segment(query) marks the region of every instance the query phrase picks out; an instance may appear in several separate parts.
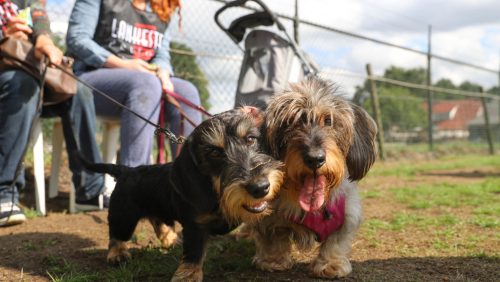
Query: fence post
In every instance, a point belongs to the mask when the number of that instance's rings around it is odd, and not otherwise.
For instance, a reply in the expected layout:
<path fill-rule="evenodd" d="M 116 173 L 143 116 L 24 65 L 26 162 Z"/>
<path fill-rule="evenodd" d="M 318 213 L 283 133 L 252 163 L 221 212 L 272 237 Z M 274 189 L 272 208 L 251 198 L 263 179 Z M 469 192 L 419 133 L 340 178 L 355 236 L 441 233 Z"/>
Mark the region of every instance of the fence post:
<path fill-rule="evenodd" d="M 433 152 L 433 129 L 432 108 L 433 104 L 432 93 L 430 89 L 428 89 L 427 93 L 428 115 L 428 134 L 429 150 Z M 432 26 L 428 26 L 428 41 L 427 64 L 427 79 L 426 83 L 429 88 L 431 85 L 431 60 L 432 56 L 431 49 L 431 40 Z"/>
<path fill-rule="evenodd" d="M 490 124 L 489 115 L 487 107 L 486 98 L 483 96 L 481 96 L 481 100 L 484 114 L 485 124 L 486 135 L 489 147 L 489 151 L 490 155 L 494 155 L 494 150 L 493 139 L 490 128 Z M 483 89 L 481 87 L 481 93 L 484 93 Z"/>
<path fill-rule="evenodd" d="M 295 12 L 293 24 L 294 30 L 294 39 L 298 46 L 299 44 L 299 22 L 298 5 L 298 0 L 295 0 Z"/>
<path fill-rule="evenodd" d="M 385 160 L 384 143 L 384 131 L 383 126 L 381 121 L 381 117 L 378 96 L 375 82 L 372 78 L 372 71 L 371 64 L 367 64 L 366 69 L 370 83 L 370 88 L 371 104 L 375 121 L 377 125 L 378 129 L 377 137 L 379 153 L 380 160 Z"/>

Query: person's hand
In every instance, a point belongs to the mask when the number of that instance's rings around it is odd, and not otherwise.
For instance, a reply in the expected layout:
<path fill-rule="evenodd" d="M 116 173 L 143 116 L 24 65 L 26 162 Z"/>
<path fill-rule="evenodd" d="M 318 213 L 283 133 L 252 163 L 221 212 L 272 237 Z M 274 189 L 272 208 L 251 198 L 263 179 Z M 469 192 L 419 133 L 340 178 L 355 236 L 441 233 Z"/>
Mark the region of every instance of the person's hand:
<path fill-rule="evenodd" d="M 35 45 L 35 56 L 37 59 L 41 59 L 42 55 L 43 55 L 47 56 L 52 64 L 58 65 L 61 63 L 63 55 L 62 51 L 57 47 L 55 46 L 53 42 L 48 35 L 43 34 L 38 36 Z"/>
<path fill-rule="evenodd" d="M 155 74 L 155 69 L 151 68 L 151 65 L 147 62 L 143 60 L 139 59 L 127 59 L 129 60 L 124 60 L 125 65 L 123 66 L 127 69 L 134 70 L 151 73 L 151 74 Z"/>
<path fill-rule="evenodd" d="M 27 24 L 26 20 L 19 18 L 15 17 L 11 17 L 8 21 L 4 30 L 4 36 L 7 37 L 13 37 L 18 39 L 27 40 L 28 40 L 28 36 L 33 32 L 32 30 Z"/>
<path fill-rule="evenodd" d="M 164 69 L 158 69 L 157 74 L 161 82 L 163 92 L 164 91 L 168 91 L 172 92 L 174 91 L 174 87 L 170 78 L 170 76 L 169 71 L 168 71 Z"/>

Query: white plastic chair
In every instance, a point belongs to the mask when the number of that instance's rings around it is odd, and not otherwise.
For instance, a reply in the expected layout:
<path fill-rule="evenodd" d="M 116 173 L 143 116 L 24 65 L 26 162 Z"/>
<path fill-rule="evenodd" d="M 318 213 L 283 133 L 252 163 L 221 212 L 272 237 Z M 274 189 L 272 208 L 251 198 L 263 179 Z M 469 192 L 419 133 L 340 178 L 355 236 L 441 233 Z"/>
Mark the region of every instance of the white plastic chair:
<path fill-rule="evenodd" d="M 33 125 L 33 133 L 31 138 L 31 142 L 33 145 L 33 160 L 35 184 L 35 192 L 36 210 L 43 215 L 46 215 L 45 189 L 44 157 L 43 142 L 42 123 L 39 118 Z"/>
<path fill-rule="evenodd" d="M 59 189 L 59 172 L 61 161 L 62 152 L 64 148 L 64 138 L 62 130 L 62 122 L 56 121 L 53 126 L 52 149 L 52 156 L 51 173 L 49 182 L 48 197 L 51 198 L 57 197 Z M 34 163 L 37 211 L 44 215 L 46 214 L 45 203 L 45 190 L 43 164 L 43 137 L 41 131 L 41 122 L 38 122 L 40 130 L 38 134 L 32 136 L 40 136 L 35 139 L 41 144 L 35 143 L 34 150 Z M 116 163 L 116 154 L 119 144 L 119 138 L 120 124 L 118 120 L 110 120 L 99 118 L 97 120 L 103 123 L 103 138 L 101 147 L 103 159 L 103 162 L 110 163 Z M 71 182 L 69 198 L 69 213 L 76 213 L 75 202 L 75 188 Z M 114 187 L 114 179 L 106 173 L 105 178 L 105 187 Z M 100 203 L 103 203 L 101 198 Z"/>

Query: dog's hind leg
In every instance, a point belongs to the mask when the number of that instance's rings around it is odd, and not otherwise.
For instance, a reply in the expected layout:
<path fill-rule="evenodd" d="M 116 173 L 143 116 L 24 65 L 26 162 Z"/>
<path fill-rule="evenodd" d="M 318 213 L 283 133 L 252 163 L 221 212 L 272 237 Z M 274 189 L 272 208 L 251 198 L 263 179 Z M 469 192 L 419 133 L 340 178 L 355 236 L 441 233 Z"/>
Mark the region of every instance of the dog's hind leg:
<path fill-rule="evenodd" d="M 136 226 L 139 220 L 139 217 L 128 214 L 117 214 L 110 209 L 108 215 L 109 229 L 109 233 L 110 243 L 109 241 L 107 260 L 109 264 L 115 265 L 120 264 L 127 261 L 127 260 L 131 259 L 131 255 L 127 247 L 126 242 L 129 241 L 132 236 Z"/>
<path fill-rule="evenodd" d="M 160 219 L 156 218 L 149 218 L 149 220 L 154 229 L 155 233 L 157 237 L 160 241 L 161 243 L 161 247 L 167 249 L 170 247 L 177 241 L 178 237 L 177 233 L 175 231 L 175 226 L 169 226 L 164 223 Z"/>

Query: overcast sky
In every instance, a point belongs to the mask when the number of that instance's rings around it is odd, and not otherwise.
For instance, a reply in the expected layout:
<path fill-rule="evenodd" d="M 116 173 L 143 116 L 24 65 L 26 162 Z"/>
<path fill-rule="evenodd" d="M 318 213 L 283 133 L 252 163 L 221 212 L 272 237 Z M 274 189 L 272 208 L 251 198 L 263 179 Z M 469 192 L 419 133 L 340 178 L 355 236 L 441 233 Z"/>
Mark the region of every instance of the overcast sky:
<path fill-rule="evenodd" d="M 427 51 L 427 36 L 428 26 L 432 24 L 432 53 L 497 70 L 500 63 L 500 0 L 450 0 L 446 1 L 412 0 L 299 0 L 299 16 L 305 20 L 420 50 Z M 362 83 L 362 79 L 354 79 L 342 75 L 344 70 L 365 75 L 365 63 L 371 63 L 377 75 L 381 75 L 386 68 L 391 65 L 409 68 L 426 66 L 426 57 L 394 48 L 388 47 L 311 27 L 300 26 L 300 45 L 321 67 L 329 70 L 335 74 L 331 79 L 338 80 L 347 93 L 352 93 L 354 86 Z M 241 52 L 214 23 L 213 15 L 222 4 L 209 0 L 184 0 L 182 12 L 182 32 L 178 31 L 177 24 L 172 24 L 172 33 L 175 39 L 188 43 L 194 50 L 220 54 L 241 56 Z M 433 60 L 432 78 L 434 82 L 443 77 L 450 78 L 456 85 L 466 80 L 482 84 L 487 89 L 498 84 L 498 75 L 439 61 Z M 227 61 L 206 59 L 202 65 L 213 87 L 228 81 L 236 83 L 239 66 L 236 61 L 232 66 Z M 49 8 L 57 13 L 51 16 L 55 30 L 64 31 L 66 27 L 64 24 L 71 9 L 72 0 L 48 0 Z M 274 11 L 281 14 L 294 15 L 294 0 L 265 0 L 264 2 Z M 221 69 L 234 74 L 230 77 L 221 77 Z M 283 21 L 291 34 L 293 34 L 291 23 Z M 240 10 L 222 18 L 228 21 Z M 214 88 L 212 92 L 222 92 Z"/>

